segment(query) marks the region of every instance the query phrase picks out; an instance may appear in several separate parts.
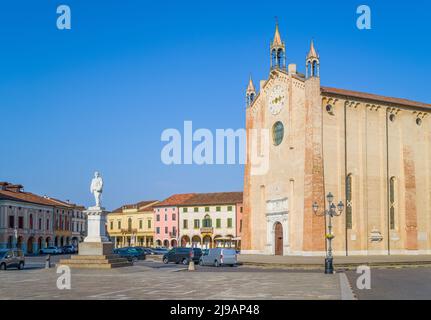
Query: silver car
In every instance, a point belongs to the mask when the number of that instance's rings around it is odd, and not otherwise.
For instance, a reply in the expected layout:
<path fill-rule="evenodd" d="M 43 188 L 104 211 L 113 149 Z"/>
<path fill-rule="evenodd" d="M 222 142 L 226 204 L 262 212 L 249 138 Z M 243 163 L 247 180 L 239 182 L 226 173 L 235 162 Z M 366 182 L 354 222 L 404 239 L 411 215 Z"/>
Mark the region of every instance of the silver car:
<path fill-rule="evenodd" d="M 0 249 L 0 270 L 5 270 L 9 268 L 16 268 L 20 270 L 24 269 L 25 261 L 24 255 L 22 251 L 18 249 Z"/>
<path fill-rule="evenodd" d="M 224 265 L 236 266 L 237 262 L 237 257 L 236 250 L 232 249 L 220 248 L 214 248 L 210 249 L 204 251 L 199 261 L 199 265 L 203 266 L 207 266 L 211 265 L 216 267 Z"/>

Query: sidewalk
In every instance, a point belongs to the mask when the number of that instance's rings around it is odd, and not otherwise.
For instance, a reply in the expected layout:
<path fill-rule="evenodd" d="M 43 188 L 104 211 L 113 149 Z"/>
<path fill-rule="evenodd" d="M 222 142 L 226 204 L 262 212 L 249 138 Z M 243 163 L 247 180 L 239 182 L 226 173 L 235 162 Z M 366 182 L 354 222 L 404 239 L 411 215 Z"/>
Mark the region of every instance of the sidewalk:
<path fill-rule="evenodd" d="M 413 255 L 409 256 L 403 255 L 392 255 L 390 256 L 354 256 L 334 257 L 334 267 L 347 269 L 354 268 L 360 265 L 378 266 L 382 267 L 421 266 L 431 266 L 431 255 Z M 303 268 L 306 269 L 323 269 L 325 257 L 288 256 L 278 256 L 250 254 L 240 254 L 238 257 L 238 261 L 244 265 L 271 267 Z"/>

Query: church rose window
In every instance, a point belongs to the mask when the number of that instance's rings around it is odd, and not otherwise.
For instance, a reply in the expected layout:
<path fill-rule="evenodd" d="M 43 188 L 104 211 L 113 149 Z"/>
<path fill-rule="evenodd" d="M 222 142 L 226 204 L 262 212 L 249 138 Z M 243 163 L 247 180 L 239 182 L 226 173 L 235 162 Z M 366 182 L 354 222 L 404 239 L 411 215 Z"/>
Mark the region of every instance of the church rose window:
<path fill-rule="evenodd" d="M 273 142 L 276 146 L 280 145 L 283 139 L 284 133 L 284 127 L 282 123 L 278 121 L 273 126 L 272 130 L 273 138 Z"/>

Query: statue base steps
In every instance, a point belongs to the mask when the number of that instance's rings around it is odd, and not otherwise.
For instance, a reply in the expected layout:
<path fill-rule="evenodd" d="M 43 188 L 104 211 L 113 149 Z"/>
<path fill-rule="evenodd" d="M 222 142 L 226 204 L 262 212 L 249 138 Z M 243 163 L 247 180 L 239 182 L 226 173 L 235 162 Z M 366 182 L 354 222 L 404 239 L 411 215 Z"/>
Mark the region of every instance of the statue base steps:
<path fill-rule="evenodd" d="M 109 269 L 113 268 L 133 266 L 133 264 L 126 259 L 112 253 L 113 251 L 113 244 L 109 242 L 84 242 L 79 245 L 79 255 L 72 255 L 70 259 L 61 259 L 58 265 L 66 265 L 72 268 L 104 269 Z"/>

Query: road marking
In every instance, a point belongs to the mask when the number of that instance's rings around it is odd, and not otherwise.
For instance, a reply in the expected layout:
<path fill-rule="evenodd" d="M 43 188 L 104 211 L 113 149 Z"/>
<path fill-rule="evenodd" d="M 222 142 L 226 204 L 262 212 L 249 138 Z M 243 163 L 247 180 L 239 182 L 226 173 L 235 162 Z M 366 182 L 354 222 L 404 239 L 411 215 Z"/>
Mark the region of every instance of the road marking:
<path fill-rule="evenodd" d="M 89 297 L 94 298 L 106 296 L 112 295 L 125 292 L 137 290 L 141 289 L 143 288 L 128 288 L 130 289 L 126 289 L 117 291 L 108 292 L 94 295 L 89 296 Z"/>
<path fill-rule="evenodd" d="M 343 272 L 341 273 L 339 273 L 340 287 L 341 293 L 341 300 L 357 300 L 357 299 L 354 294 L 347 277 L 345 273 Z"/>

